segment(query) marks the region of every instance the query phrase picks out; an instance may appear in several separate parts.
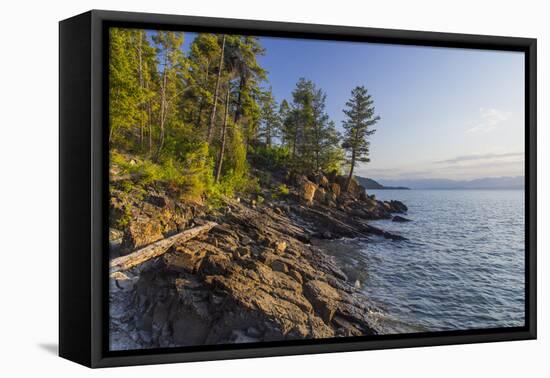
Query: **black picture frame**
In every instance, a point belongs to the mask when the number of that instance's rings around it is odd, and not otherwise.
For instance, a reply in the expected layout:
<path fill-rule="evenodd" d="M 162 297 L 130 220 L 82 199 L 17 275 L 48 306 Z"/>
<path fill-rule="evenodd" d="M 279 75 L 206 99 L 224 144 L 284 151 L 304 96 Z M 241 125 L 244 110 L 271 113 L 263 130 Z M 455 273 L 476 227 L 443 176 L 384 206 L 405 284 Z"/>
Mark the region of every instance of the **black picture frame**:
<path fill-rule="evenodd" d="M 59 204 L 59 352 L 60 356 L 90 367 L 102 367 L 241 358 L 441 345 L 536 339 L 536 60 L 536 39 L 335 26 L 123 12 L 93 10 L 60 22 L 59 83 L 59 156 Z M 346 338 L 273 342 L 265 343 L 111 352 L 107 349 L 108 285 L 107 259 L 108 237 L 108 181 L 107 106 L 108 30 L 110 26 L 193 31 L 202 31 L 330 40 L 374 42 L 378 43 L 514 51 L 525 52 L 525 200 L 526 222 L 525 275 L 526 323 L 524 327 Z"/>

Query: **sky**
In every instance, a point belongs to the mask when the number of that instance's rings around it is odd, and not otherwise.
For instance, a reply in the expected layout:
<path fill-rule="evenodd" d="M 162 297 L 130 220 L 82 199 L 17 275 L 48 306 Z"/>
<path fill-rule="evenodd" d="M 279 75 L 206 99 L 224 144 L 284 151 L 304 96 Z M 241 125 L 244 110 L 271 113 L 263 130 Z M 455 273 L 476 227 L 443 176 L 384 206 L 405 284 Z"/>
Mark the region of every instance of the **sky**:
<path fill-rule="evenodd" d="M 356 175 L 378 179 L 404 179 L 437 178 L 468 180 L 485 177 L 520 176 L 524 175 L 524 53 L 516 52 L 376 44 L 349 42 L 260 37 L 261 43 L 266 48 L 266 55 L 259 58 L 260 63 L 268 72 L 269 83 L 277 100 L 291 99 L 291 93 L 300 76 L 311 80 L 327 93 L 327 112 L 340 130 L 344 117 L 343 110 L 353 88 L 360 85 L 365 85 L 373 98 L 377 113 L 381 118 L 371 139 L 371 162 L 356 167 Z M 188 49 L 194 35 L 187 32 L 184 49 Z"/>

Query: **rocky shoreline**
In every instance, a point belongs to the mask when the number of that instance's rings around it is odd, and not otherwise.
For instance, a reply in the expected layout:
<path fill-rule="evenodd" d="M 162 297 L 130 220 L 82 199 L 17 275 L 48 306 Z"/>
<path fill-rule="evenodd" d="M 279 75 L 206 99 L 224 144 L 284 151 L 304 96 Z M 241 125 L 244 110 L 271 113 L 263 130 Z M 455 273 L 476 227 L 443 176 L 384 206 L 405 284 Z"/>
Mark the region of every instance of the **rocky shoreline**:
<path fill-rule="evenodd" d="M 111 221 L 119 227 L 112 228 L 110 234 L 112 259 L 206 221 L 218 224 L 207 233 L 184 243 L 176 243 L 164 254 L 127 271 L 112 273 L 110 280 L 110 348 L 115 350 L 321 338 L 369 335 L 380 333 L 380 326 L 372 314 L 377 310 L 330 256 L 314 244 L 316 239 L 361 238 L 382 237 L 398 242 L 405 238 L 369 225 L 368 220 L 393 218 L 395 213 L 406 213 L 407 207 L 399 201 L 381 202 L 371 196 L 353 179 L 348 192 L 341 191 L 346 177 L 320 174 L 312 177 L 285 175 L 289 191 L 284 197 L 266 193 L 252 198 L 228 199 L 217 210 L 189 201 L 175 201 L 166 188 L 149 187 L 139 193 L 122 191 L 122 181 L 111 188 Z"/>

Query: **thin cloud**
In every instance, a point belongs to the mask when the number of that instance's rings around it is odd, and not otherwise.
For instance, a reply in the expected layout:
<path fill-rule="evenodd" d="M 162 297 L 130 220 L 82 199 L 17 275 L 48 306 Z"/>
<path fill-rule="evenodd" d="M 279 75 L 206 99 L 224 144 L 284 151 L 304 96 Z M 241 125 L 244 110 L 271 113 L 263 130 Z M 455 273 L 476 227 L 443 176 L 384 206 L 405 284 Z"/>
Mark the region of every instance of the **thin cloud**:
<path fill-rule="evenodd" d="M 518 157 L 524 157 L 524 153 L 520 152 L 513 152 L 509 153 L 494 154 L 496 153 L 479 154 L 465 155 L 445 160 L 437 161 L 434 163 L 441 164 L 452 164 L 459 163 L 467 161 L 472 161 L 500 159 Z"/>
<path fill-rule="evenodd" d="M 472 127 L 467 130 L 467 133 L 490 132 L 496 129 L 499 124 L 506 121 L 510 118 L 512 114 L 511 112 L 507 112 L 492 108 L 480 108 L 480 119 L 476 125 Z"/>

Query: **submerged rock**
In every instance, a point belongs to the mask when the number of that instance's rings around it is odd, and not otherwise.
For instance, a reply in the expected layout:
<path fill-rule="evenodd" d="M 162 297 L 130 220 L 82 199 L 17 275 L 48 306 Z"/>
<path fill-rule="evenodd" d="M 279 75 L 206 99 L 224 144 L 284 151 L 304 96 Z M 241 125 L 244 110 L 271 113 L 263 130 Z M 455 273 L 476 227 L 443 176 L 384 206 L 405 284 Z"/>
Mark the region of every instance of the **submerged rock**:
<path fill-rule="evenodd" d="M 407 218 L 397 215 L 392 218 L 393 223 L 394 222 L 410 222 L 411 220 Z"/>
<path fill-rule="evenodd" d="M 393 200 L 391 201 L 388 202 L 388 203 L 390 207 L 390 211 L 400 213 L 405 213 L 408 211 L 408 207 L 403 203 L 401 201 Z"/>

